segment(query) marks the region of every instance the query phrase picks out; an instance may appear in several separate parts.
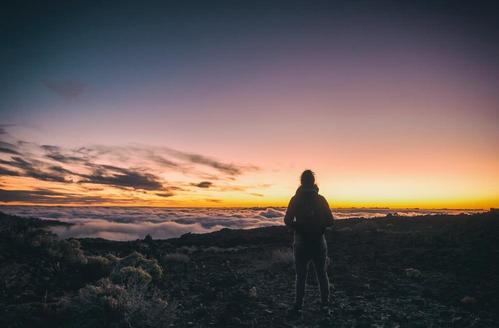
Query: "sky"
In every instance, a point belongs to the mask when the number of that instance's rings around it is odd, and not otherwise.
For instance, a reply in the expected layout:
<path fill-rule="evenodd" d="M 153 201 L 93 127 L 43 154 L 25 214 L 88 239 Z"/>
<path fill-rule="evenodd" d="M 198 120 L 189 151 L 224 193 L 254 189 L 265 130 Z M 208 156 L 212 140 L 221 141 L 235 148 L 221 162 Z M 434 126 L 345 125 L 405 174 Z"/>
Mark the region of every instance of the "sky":
<path fill-rule="evenodd" d="M 307 168 L 315 171 L 320 191 L 334 207 L 360 207 L 482 208 L 499 207 L 499 7 L 492 1 L 301 1 L 269 2 L 247 1 L 18 1 L 0 12 L 0 143 L 0 204 L 160 206 L 285 206 L 298 185 L 300 173 Z"/>

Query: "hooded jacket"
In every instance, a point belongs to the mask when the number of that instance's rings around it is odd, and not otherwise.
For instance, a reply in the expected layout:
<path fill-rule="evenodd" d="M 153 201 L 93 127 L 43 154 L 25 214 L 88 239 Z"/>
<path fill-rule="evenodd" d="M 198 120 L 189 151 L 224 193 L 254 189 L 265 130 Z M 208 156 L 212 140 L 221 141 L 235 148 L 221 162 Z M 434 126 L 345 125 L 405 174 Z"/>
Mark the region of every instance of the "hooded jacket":
<path fill-rule="evenodd" d="M 295 195 L 291 198 L 284 219 L 284 223 L 293 230 L 295 231 L 295 240 L 297 235 L 299 235 L 300 239 L 311 241 L 319 240 L 323 235 L 326 228 L 327 227 L 332 225 L 334 219 L 327 201 L 322 195 L 318 194 L 319 188 L 315 184 L 311 187 L 301 185 L 297 190 Z"/>

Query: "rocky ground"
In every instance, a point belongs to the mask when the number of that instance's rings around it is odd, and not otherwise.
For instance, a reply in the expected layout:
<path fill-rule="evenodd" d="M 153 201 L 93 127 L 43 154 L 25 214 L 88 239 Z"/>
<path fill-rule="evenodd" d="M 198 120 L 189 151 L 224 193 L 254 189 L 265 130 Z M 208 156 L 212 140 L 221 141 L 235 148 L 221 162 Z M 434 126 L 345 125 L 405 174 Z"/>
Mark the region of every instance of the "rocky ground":
<path fill-rule="evenodd" d="M 333 230 L 327 232 L 330 261 L 329 272 L 332 283 L 332 317 L 318 310 L 318 288 L 313 274 L 309 275 L 303 318 L 289 317 L 286 311 L 293 300 L 294 272 L 290 232 L 284 227 L 272 227 L 249 230 L 223 230 L 208 234 L 187 234 L 175 239 L 163 240 L 146 239 L 128 242 L 116 242 L 99 239 L 59 240 L 44 229 L 49 225 L 58 223 L 0 215 L 0 327 L 58 326 L 63 327 L 499 327 L 499 216 L 497 212 L 467 216 L 432 216 L 408 218 L 392 216 L 378 219 L 353 219 L 337 221 Z"/>

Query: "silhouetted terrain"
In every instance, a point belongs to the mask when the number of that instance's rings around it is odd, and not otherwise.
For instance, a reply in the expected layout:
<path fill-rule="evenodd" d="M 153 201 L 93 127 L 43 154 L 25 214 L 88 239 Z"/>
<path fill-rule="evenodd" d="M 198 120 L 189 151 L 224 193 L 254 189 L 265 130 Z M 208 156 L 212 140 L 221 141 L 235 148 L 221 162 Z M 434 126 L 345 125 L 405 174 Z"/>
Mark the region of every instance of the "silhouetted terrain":
<path fill-rule="evenodd" d="M 327 238 L 331 262 L 329 273 L 333 285 L 333 319 L 328 319 L 318 312 L 318 290 L 314 278 L 308 281 L 303 320 L 286 317 L 286 310 L 293 300 L 294 273 L 290 231 L 281 226 L 244 230 L 224 230 L 207 234 L 187 234 L 175 239 L 120 242 L 99 239 L 61 240 L 44 228 L 50 225 L 66 223 L 20 218 L 0 213 L 0 327 L 220 327 L 316 327 L 499 327 L 499 216 L 496 212 L 472 215 L 408 217 L 390 216 L 378 219 L 353 219 L 337 221 L 333 231 L 328 231 Z"/>

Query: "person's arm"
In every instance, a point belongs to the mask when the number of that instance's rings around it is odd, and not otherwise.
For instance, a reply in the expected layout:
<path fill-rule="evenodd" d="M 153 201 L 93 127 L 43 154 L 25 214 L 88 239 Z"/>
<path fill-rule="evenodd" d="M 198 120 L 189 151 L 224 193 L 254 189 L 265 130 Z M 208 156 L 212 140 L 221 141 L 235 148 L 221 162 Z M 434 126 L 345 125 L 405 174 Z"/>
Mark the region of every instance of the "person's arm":
<path fill-rule="evenodd" d="M 334 223 L 334 218 L 332 214 L 331 210 L 327 201 L 324 197 L 323 198 L 322 196 L 325 215 L 326 228 L 327 227 L 332 226 Z"/>
<path fill-rule="evenodd" d="M 295 227 L 296 222 L 294 221 L 295 217 L 295 199 L 293 195 L 288 205 L 284 219 L 284 224 L 292 229 L 296 228 Z"/>

